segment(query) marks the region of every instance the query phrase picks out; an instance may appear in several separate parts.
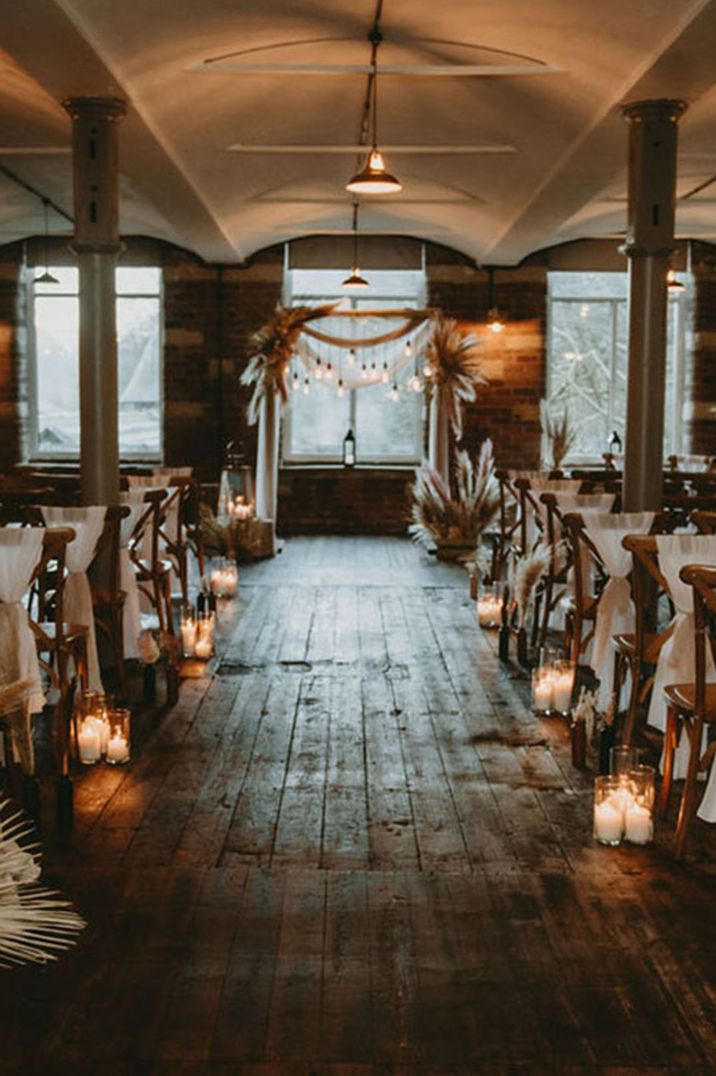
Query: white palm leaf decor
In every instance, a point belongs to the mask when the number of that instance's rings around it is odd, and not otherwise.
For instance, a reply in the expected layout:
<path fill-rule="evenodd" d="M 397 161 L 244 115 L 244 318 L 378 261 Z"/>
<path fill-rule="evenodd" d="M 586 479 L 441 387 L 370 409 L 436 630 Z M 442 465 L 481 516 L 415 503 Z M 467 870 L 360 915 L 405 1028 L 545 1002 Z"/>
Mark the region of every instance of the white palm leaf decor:
<path fill-rule="evenodd" d="M 60 954 L 74 944 L 79 933 L 87 924 L 58 893 L 38 886 L 40 870 L 37 846 L 27 841 L 31 833 L 31 826 L 17 813 L 0 821 L 0 968 L 7 969 L 13 965 L 29 963 L 45 963 L 56 960 Z M 0 813 L 7 809 L 7 804 L 0 800 Z"/>

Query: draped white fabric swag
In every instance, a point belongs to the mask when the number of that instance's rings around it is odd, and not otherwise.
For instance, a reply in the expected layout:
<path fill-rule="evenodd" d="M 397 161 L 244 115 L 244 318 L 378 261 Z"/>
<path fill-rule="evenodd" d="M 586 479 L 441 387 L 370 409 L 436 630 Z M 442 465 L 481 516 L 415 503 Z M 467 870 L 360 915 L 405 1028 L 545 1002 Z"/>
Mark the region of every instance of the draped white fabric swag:
<path fill-rule="evenodd" d="M 585 532 L 595 547 L 609 578 L 600 597 L 597 609 L 591 659 L 591 666 L 599 681 L 597 704 L 599 709 L 605 709 L 609 704 L 612 689 L 614 654 L 610 642 L 612 635 L 624 632 L 633 632 L 635 628 L 635 615 L 628 576 L 632 567 L 631 555 L 621 544 L 627 534 L 647 534 L 653 524 L 654 512 L 622 513 L 614 514 L 589 511 L 584 514 Z"/>
<path fill-rule="evenodd" d="M 716 564 L 716 535 L 665 535 L 656 537 L 659 567 L 667 583 L 676 611 L 671 623 L 672 633 L 660 650 L 646 723 L 664 731 L 666 726 L 666 702 L 663 689 L 669 684 L 692 683 L 694 679 L 694 622 L 692 589 L 678 578 L 681 569 L 690 564 Z M 674 779 L 681 779 L 686 776 L 689 752 L 688 738 L 682 735 L 676 754 L 674 765 Z M 716 674 L 710 654 L 707 652 L 706 680 L 710 683 L 716 681 Z"/>
<path fill-rule="evenodd" d="M 70 507 L 44 506 L 42 512 L 47 526 L 67 526 L 75 529 L 76 537 L 67 547 L 66 562 L 68 573 L 64 588 L 64 618 L 67 623 L 80 625 L 88 629 L 87 644 L 88 679 L 90 690 L 102 692 L 103 688 L 100 673 L 91 590 L 87 572 L 93 558 L 104 526 L 106 511 L 105 506 Z"/>
<path fill-rule="evenodd" d="M 34 571 L 42 556 L 44 528 L 0 528 L 0 685 L 6 687 L 18 681 L 29 681 L 29 691 L 22 706 L 23 720 L 20 730 L 13 721 L 10 728 L 14 756 L 19 759 L 25 772 L 34 772 L 34 757 L 30 724 L 30 714 L 41 712 L 45 701 L 40 678 L 40 670 L 34 635 L 29 625 L 28 612 L 21 602 L 28 588 Z"/>

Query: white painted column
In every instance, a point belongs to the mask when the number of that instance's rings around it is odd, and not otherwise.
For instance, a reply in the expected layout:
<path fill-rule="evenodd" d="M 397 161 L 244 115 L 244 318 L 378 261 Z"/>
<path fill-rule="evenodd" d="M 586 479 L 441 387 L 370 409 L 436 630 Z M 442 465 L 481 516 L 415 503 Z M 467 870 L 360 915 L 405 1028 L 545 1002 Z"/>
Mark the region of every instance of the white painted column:
<path fill-rule="evenodd" d="M 277 509 L 279 447 L 280 415 L 280 401 L 274 392 L 267 392 L 262 398 L 259 417 L 256 471 L 256 514 L 259 519 L 271 519 L 275 525 Z"/>
<path fill-rule="evenodd" d="M 125 102 L 114 98 L 69 98 L 62 104 L 73 120 L 73 156 L 75 233 L 73 247 L 78 256 L 79 282 L 80 461 L 81 491 L 83 504 L 117 504 L 119 497 L 118 397 L 115 274 L 116 257 L 121 248 L 118 227 L 118 124 L 126 112 Z"/>
<path fill-rule="evenodd" d="M 629 320 L 627 410 L 623 500 L 623 511 L 658 510 L 661 504 L 662 484 L 666 352 L 667 287 L 666 276 L 674 244 L 677 124 L 687 105 L 681 101 L 659 99 L 637 102 L 623 106 L 622 112 L 630 126 L 629 149 L 629 207 L 627 239 L 622 249 L 629 259 Z"/>
<path fill-rule="evenodd" d="M 450 448 L 449 421 L 443 389 L 437 384 L 433 389 L 430 408 L 429 437 L 429 461 L 432 466 L 441 476 L 449 486 L 450 472 Z"/>

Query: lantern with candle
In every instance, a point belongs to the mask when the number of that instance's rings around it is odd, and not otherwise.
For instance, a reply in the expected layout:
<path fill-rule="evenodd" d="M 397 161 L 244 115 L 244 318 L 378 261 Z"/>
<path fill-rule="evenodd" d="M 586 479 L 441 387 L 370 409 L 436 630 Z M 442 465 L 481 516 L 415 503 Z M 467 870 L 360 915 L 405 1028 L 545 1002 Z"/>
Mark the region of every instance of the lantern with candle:
<path fill-rule="evenodd" d="M 625 839 L 632 844 L 642 845 L 650 843 L 653 839 L 653 811 L 655 795 L 655 769 L 647 765 L 637 765 L 628 771 L 626 778 L 629 791 L 629 797 L 625 810 Z"/>
<path fill-rule="evenodd" d="M 194 648 L 194 656 L 202 660 L 207 660 L 211 658 L 214 648 L 214 614 L 209 612 L 201 615 L 198 619 L 196 625 L 196 638 Z"/>
<path fill-rule="evenodd" d="M 109 718 L 110 732 L 106 752 L 106 762 L 111 765 L 122 765 L 128 763 L 130 759 L 130 735 L 131 715 L 129 709 L 119 709 L 110 710 Z"/>
<path fill-rule="evenodd" d="M 217 597 L 226 598 L 232 598 L 236 594 L 238 579 L 238 569 L 235 561 L 224 557 L 216 559 L 212 568 L 210 579 L 211 590 Z"/>
<path fill-rule="evenodd" d="M 180 625 L 181 638 L 182 642 L 182 652 L 185 657 L 193 657 L 196 639 L 197 624 L 195 611 L 193 605 L 184 605 L 182 609 Z"/>

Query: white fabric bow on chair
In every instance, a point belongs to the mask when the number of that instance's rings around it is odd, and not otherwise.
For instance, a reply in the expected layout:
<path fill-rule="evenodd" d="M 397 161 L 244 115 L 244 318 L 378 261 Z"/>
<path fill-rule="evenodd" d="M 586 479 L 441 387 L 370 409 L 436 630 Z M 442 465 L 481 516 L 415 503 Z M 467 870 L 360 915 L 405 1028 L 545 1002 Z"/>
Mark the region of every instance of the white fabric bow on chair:
<path fill-rule="evenodd" d="M 614 657 L 610 642 L 613 635 L 623 632 L 633 632 L 635 627 L 635 615 L 628 576 L 631 569 L 631 554 L 622 547 L 623 538 L 629 534 L 647 534 L 653 524 L 654 512 L 624 513 L 615 514 L 587 511 L 584 515 L 585 532 L 597 551 L 608 577 L 597 606 L 591 661 L 591 666 L 599 681 L 597 704 L 599 709 L 606 709 L 611 698 Z"/>
<path fill-rule="evenodd" d="M 693 597 L 691 587 L 681 581 L 679 574 L 682 568 L 690 564 L 716 564 L 716 535 L 663 535 L 656 538 L 660 570 L 666 581 L 676 611 L 671 623 L 671 633 L 660 651 L 652 691 L 647 719 L 647 724 L 665 731 L 667 706 L 663 689 L 670 684 L 694 682 L 694 628 Z M 674 758 L 673 778 L 677 780 L 686 777 L 689 752 L 688 737 L 682 737 Z M 716 674 L 710 654 L 707 649 L 706 682 L 715 682 Z"/>
<path fill-rule="evenodd" d="M 67 546 L 66 561 L 68 572 L 63 594 L 64 616 L 67 623 L 77 624 L 88 629 L 87 646 L 88 682 L 90 690 L 100 692 L 104 690 L 101 679 L 97 647 L 92 596 L 89 580 L 86 573 L 91 563 L 104 526 L 106 511 L 105 506 L 72 507 L 42 506 L 42 513 L 47 526 L 71 526 L 76 532 L 76 538 Z"/>
<path fill-rule="evenodd" d="M 146 507 L 144 499 L 146 489 L 139 487 L 120 494 L 120 502 L 129 508 L 129 515 L 121 519 L 120 530 L 119 557 L 120 563 L 120 586 L 125 595 L 123 610 L 123 647 L 125 659 L 139 658 L 137 643 L 141 630 L 140 594 L 128 547 L 129 540 L 136 524 Z"/>
<path fill-rule="evenodd" d="M 34 636 L 29 624 L 28 614 L 22 602 L 36 568 L 42 557 L 44 528 L 0 528 L 0 687 L 7 688 L 23 680 L 27 685 L 22 704 L 23 726 L 11 725 L 13 753 L 20 760 L 24 773 L 34 773 L 34 756 L 30 724 L 31 714 L 41 712 L 45 701 L 40 678 L 40 669 Z M 11 695 L 5 713 L 18 708 Z"/>

